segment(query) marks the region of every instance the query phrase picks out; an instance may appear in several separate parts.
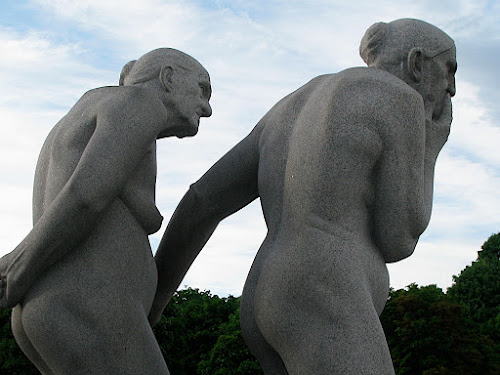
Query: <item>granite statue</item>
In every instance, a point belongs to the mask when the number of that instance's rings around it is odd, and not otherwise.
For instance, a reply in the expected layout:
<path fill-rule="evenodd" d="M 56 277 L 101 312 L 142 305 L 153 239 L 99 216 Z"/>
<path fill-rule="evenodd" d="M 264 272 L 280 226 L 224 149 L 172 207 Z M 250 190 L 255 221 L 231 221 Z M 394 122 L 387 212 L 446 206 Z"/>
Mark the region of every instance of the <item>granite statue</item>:
<path fill-rule="evenodd" d="M 44 143 L 36 168 L 33 199 L 33 228 L 22 242 L 10 253 L 0 259 L 0 308 L 13 307 L 12 329 L 19 346 L 43 374 L 76 375 L 169 374 L 148 318 L 157 287 L 157 270 L 147 236 L 159 230 L 163 219 L 155 204 L 156 158 L 156 140 L 161 138 L 194 136 L 198 130 L 200 118 L 211 116 L 210 98 L 211 89 L 209 74 L 195 59 L 177 50 L 162 48 L 150 52 L 123 67 L 119 86 L 97 88 L 86 93 L 54 127 Z"/>
<path fill-rule="evenodd" d="M 254 260 L 245 285 L 241 301 L 241 326 L 245 340 L 267 375 L 299 375 L 394 374 L 393 364 L 379 318 L 388 296 L 389 278 L 386 263 L 396 262 L 411 255 L 420 236 L 429 223 L 432 205 L 434 168 L 438 154 L 448 138 L 452 117 L 451 97 L 455 95 L 455 74 L 457 67 L 454 41 L 441 30 L 420 20 L 402 19 L 387 23 L 376 23 L 367 30 L 360 44 L 360 54 L 367 65 L 317 77 L 280 101 L 262 118 L 250 133 L 189 188 L 172 217 L 155 256 L 160 278 L 151 317 L 156 321 L 192 263 L 221 220 L 260 197 L 268 233 Z"/>

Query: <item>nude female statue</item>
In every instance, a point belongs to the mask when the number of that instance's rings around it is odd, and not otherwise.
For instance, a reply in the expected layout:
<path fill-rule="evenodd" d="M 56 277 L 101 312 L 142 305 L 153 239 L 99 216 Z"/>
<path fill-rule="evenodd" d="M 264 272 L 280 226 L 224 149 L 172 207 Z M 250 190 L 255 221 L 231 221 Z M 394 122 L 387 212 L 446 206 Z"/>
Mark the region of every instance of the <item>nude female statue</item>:
<path fill-rule="evenodd" d="M 448 136 L 452 119 L 451 98 L 455 93 L 455 48 L 453 40 L 439 29 L 422 21 L 405 19 L 387 23 L 378 23 L 368 29 L 361 43 L 360 54 L 369 67 L 348 69 L 338 73 L 319 76 L 278 102 L 262 119 L 249 135 L 223 157 L 189 189 L 172 217 L 155 257 L 161 276 L 151 315 L 155 322 L 195 258 L 222 219 L 260 197 L 268 232 L 249 273 L 241 299 L 241 321 L 243 336 L 267 375 L 382 375 L 395 374 L 379 317 L 388 296 L 389 280 L 386 263 L 399 261 L 411 255 L 421 234 L 428 225 L 431 213 L 434 169 L 436 159 Z"/>
<path fill-rule="evenodd" d="M 40 154 L 35 174 L 33 204 L 33 229 L 16 249 L 0 259 L 0 308 L 13 307 L 12 326 L 15 337 L 24 352 L 43 374 L 72 375 L 87 374 L 118 375 L 169 374 L 168 370 L 153 334 L 148 319 L 157 285 L 157 271 L 147 236 L 160 228 L 162 218 L 155 204 L 156 156 L 156 140 L 160 138 L 193 136 L 197 133 L 200 118 L 212 115 L 209 101 L 211 92 L 209 74 L 196 60 L 179 51 L 164 48 L 152 51 L 123 68 L 119 87 L 103 87 L 87 92 L 50 132 Z"/>

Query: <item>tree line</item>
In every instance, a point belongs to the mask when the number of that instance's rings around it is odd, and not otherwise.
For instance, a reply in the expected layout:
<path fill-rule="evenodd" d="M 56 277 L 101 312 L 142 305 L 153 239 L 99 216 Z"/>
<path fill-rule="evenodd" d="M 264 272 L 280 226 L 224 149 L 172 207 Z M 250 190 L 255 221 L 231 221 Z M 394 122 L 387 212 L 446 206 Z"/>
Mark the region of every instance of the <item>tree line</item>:
<path fill-rule="evenodd" d="M 453 284 L 445 293 L 435 285 L 421 286 L 412 284 L 405 288 L 391 291 L 381 319 L 390 349 L 397 375 L 500 375 L 500 232 L 490 237 L 483 245 L 476 259 L 457 276 L 453 276 Z M 176 292 L 154 332 L 172 375 L 263 375 L 259 364 L 249 351 L 243 340 L 239 323 L 239 297 L 222 297 L 197 289 L 189 288 Z M 38 374 L 36 368 L 26 359 L 13 338 L 10 326 L 10 310 L 2 310 L 0 314 L 0 373 L 7 375 L 25 375 Z"/>

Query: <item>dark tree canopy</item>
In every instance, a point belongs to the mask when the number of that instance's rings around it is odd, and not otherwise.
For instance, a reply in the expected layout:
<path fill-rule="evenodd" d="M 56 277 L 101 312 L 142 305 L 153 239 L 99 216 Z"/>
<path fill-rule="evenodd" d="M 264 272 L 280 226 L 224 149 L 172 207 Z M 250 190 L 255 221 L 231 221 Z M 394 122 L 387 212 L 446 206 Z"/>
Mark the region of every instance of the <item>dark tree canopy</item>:
<path fill-rule="evenodd" d="M 219 327 L 229 319 L 230 315 L 236 311 L 239 305 L 239 299 L 233 297 L 221 298 L 216 295 L 211 295 L 209 291 L 202 292 L 197 289 L 188 289 L 177 291 L 165 311 L 161 321 L 154 330 L 171 373 L 177 375 L 196 375 L 198 365 L 202 360 L 213 348 L 221 334 Z"/>
<path fill-rule="evenodd" d="M 245 344 L 241 333 L 239 312 L 239 308 L 235 313 L 232 314 L 227 322 L 219 325 L 220 335 L 217 341 L 211 350 L 198 365 L 198 373 L 201 375 L 263 375 L 262 371 L 258 363 Z"/>
<path fill-rule="evenodd" d="M 391 291 L 389 300 L 383 313 L 381 319 L 390 349 L 397 375 L 479 375 L 498 374 L 493 369 L 492 340 L 475 329 L 464 315 L 462 306 L 451 299 L 434 285 L 419 287 L 414 283 L 404 289 Z"/>
<path fill-rule="evenodd" d="M 499 261 L 500 257 L 500 232 L 489 237 L 489 239 L 482 245 L 482 249 L 478 253 L 478 259 L 487 259 Z"/>
<path fill-rule="evenodd" d="M 465 306 L 466 313 L 472 320 L 481 325 L 487 324 L 492 330 L 495 326 L 498 330 L 500 322 L 500 262 L 499 258 L 500 250 L 500 232 L 490 237 L 482 246 L 482 250 L 478 252 L 478 258 L 471 265 L 466 267 L 458 276 L 453 276 L 454 283 L 448 290 L 448 294 L 456 300 Z M 497 338 L 500 338 L 500 331 L 496 331 Z"/>
<path fill-rule="evenodd" d="M 454 283 L 448 290 L 447 294 L 434 285 L 420 287 L 413 283 L 404 289 L 392 290 L 381 320 L 391 352 L 397 375 L 500 375 L 500 233 L 491 236 L 483 245 L 477 259 L 454 278 Z M 259 364 L 249 351 L 243 340 L 239 323 L 239 298 L 231 297 L 221 298 L 206 291 L 189 288 L 176 293 L 154 331 L 172 375 L 263 375 Z M 10 310 L 0 310 L 0 375 L 25 375 L 38 374 L 37 370 L 27 359 L 18 347 L 12 335 L 10 324 Z"/>
<path fill-rule="evenodd" d="M 5 375 L 35 375 L 39 373 L 35 366 L 27 359 L 17 344 L 12 334 L 10 321 L 11 313 L 10 309 L 0 310 L 0 374 Z"/>

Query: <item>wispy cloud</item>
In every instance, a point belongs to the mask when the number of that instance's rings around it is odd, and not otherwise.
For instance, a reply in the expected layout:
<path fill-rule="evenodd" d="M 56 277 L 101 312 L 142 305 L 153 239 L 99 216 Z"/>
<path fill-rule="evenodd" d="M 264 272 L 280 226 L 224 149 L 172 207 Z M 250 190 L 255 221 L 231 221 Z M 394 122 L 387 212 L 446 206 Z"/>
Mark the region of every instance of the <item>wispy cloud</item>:
<path fill-rule="evenodd" d="M 255 124 L 274 103 L 315 76 L 362 64 L 358 54 L 359 39 L 372 23 L 406 17 L 422 18 L 442 28 L 456 40 L 459 58 L 458 93 L 454 101 L 454 120 L 452 134 L 439 159 L 436 174 L 436 200 L 431 224 L 413 256 L 404 262 L 391 266 L 393 286 L 401 287 L 413 281 L 423 284 L 434 282 L 445 288 L 465 264 L 473 260 L 476 252 L 488 235 L 500 229 L 498 217 L 500 180 L 500 153 L 496 150 L 500 135 L 496 106 L 500 99 L 496 89 L 500 83 L 495 66 L 500 49 L 499 3 L 488 1 L 390 1 L 370 2 L 366 0 L 341 4 L 325 0 L 303 1 L 204 1 L 116 0 L 91 0 L 83 2 L 64 0 L 30 0 L 29 5 L 44 26 L 0 27 L 0 67 L 5 74 L 0 75 L 0 117 L 2 121 L 0 144 L 0 169 L 2 176 L 0 191 L 1 254 L 11 249 L 29 230 L 32 175 L 40 147 L 49 130 L 86 90 L 99 86 L 116 84 L 121 65 L 152 49 L 163 46 L 178 48 L 196 57 L 210 71 L 214 93 L 211 101 L 215 115 L 202 121 L 199 135 L 191 139 L 165 139 L 158 144 L 158 206 L 167 221 L 185 190 L 221 156 L 250 131 Z M 185 282 L 220 293 L 239 294 L 250 265 L 265 232 L 258 202 L 223 222 L 194 265 Z M 163 229 L 152 237 L 152 243 L 157 245 Z M 468 51 L 462 58 L 461 51 Z"/>

